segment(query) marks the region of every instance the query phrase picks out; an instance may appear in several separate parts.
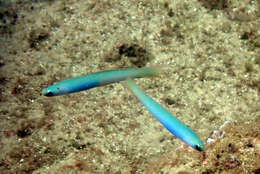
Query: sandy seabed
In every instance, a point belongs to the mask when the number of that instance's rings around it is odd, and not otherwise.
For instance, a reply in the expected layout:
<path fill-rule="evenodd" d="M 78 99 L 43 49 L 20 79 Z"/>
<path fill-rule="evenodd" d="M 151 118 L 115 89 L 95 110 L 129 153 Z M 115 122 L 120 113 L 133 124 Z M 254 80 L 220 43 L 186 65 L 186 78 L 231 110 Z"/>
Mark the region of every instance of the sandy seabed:
<path fill-rule="evenodd" d="M 151 173 L 158 174 L 217 174 L 260 173 L 260 19 L 260 0 L 217 0 L 213 1 L 199 0 L 177 0 L 173 1 L 159 0 L 103 0 L 12 0 L 8 1 L 0 0 L 0 169 L 0 173 L 39 174 L 113 173 L 118 174 Z M 160 77 L 136 79 L 136 83 L 150 96 L 194 130 L 206 143 L 206 152 L 197 152 L 175 137 L 163 127 L 121 83 L 117 83 L 74 94 L 48 98 L 40 95 L 42 89 L 58 81 L 100 71 L 142 66 L 161 66 L 167 69 Z"/>

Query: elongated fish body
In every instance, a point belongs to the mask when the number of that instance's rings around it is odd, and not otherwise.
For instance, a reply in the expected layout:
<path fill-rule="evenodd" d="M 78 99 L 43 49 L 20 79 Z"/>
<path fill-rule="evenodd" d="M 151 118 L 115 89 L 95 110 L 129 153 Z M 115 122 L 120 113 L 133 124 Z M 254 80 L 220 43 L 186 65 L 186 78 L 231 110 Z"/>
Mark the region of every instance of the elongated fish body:
<path fill-rule="evenodd" d="M 164 108 L 147 95 L 135 84 L 133 80 L 129 79 L 127 79 L 125 84 L 142 103 L 156 118 L 159 121 L 173 134 L 189 145 L 195 149 L 199 151 L 204 151 L 204 143 L 197 134 L 169 112 Z"/>
<path fill-rule="evenodd" d="M 81 91 L 108 84 L 121 81 L 126 79 L 129 78 L 139 78 L 149 76 L 155 76 L 159 75 L 160 69 L 161 68 L 155 67 L 143 67 L 145 68 L 128 69 L 114 70 L 101 72 L 90 74 L 85 75 L 83 76 L 70 79 L 59 82 L 42 90 L 42 95 L 47 96 L 57 96 Z"/>

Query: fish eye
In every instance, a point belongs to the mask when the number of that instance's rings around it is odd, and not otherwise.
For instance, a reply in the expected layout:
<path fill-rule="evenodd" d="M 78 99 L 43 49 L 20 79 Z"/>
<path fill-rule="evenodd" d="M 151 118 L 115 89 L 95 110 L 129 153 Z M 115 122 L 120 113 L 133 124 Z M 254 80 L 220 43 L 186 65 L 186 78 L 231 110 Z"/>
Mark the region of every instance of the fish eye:
<path fill-rule="evenodd" d="M 54 93 L 50 91 L 46 93 L 45 96 L 54 96 Z"/>
<path fill-rule="evenodd" d="M 204 150 L 203 147 L 202 147 L 199 145 L 195 145 L 195 149 L 201 152 Z"/>

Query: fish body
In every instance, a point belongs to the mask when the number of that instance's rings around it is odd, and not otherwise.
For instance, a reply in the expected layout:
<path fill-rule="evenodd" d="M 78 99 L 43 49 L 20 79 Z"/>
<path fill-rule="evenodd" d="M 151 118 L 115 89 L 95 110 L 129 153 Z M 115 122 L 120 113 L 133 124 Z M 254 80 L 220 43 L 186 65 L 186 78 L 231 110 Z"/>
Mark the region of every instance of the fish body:
<path fill-rule="evenodd" d="M 85 75 L 83 76 L 70 79 L 59 82 L 42 90 L 42 95 L 47 96 L 57 96 L 81 91 L 108 84 L 121 81 L 126 79 L 129 78 L 139 78 L 149 76 L 155 76 L 159 75 L 160 71 L 160 68 L 156 67 L 145 67 L 143 68 L 124 69 L 116 70 L 106 71 L 90 74 Z"/>
<path fill-rule="evenodd" d="M 178 119 L 159 104 L 141 90 L 135 83 L 132 79 L 127 79 L 125 83 L 126 85 L 132 92 L 141 102 L 156 118 L 156 119 L 164 125 L 170 132 L 195 149 L 199 151 L 204 151 L 204 143 L 197 134 Z"/>

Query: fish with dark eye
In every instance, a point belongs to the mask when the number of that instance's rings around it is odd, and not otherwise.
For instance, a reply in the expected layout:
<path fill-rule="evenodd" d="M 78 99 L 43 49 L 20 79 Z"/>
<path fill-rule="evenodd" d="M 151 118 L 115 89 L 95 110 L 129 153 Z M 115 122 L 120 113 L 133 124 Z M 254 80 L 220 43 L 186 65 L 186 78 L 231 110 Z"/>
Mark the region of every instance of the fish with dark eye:
<path fill-rule="evenodd" d="M 125 84 L 131 91 L 141 102 L 155 117 L 158 121 L 162 123 L 162 125 L 168 129 L 172 134 L 179 138 L 193 148 L 199 151 L 204 151 L 205 147 L 204 148 L 205 144 L 204 143 L 196 133 L 190 128 L 183 123 L 177 118 L 169 112 L 162 106 L 156 102 L 139 88 L 132 79 L 127 79 L 125 83 Z"/>
<path fill-rule="evenodd" d="M 102 86 L 108 84 L 118 82 L 124 80 L 128 78 L 140 78 L 150 76 L 158 76 L 160 72 L 161 68 L 159 67 L 144 67 L 142 68 L 122 69 L 118 70 L 114 70 L 99 72 L 91 74 L 88 74 L 83 76 L 70 79 L 59 82 L 53 85 L 43 89 L 41 94 L 45 96 L 51 97 L 52 96 L 57 96 L 65 94 L 68 94 L 81 91 L 90 89 L 96 87 Z"/>

